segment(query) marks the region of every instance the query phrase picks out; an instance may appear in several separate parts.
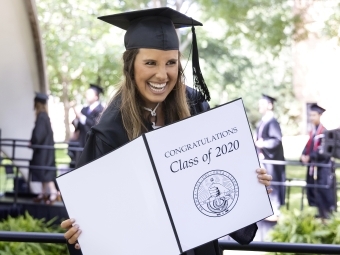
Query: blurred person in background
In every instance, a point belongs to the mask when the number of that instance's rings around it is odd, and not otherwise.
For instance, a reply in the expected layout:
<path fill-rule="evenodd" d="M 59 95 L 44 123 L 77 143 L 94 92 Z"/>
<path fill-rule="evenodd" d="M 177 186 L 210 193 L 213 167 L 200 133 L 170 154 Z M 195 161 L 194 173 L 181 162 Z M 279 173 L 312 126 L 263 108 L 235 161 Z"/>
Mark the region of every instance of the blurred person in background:
<path fill-rule="evenodd" d="M 32 135 L 30 142 L 33 153 L 32 159 L 30 162 L 30 174 L 33 182 L 42 182 L 42 193 L 37 196 L 34 200 L 35 202 L 39 202 L 43 201 L 47 204 L 52 204 L 59 198 L 59 194 L 56 188 L 54 181 L 56 177 L 56 170 L 47 170 L 34 168 L 33 166 L 51 167 L 55 167 L 55 149 L 49 149 L 37 148 L 42 145 L 54 147 L 53 133 L 49 116 L 48 116 L 46 104 L 48 99 L 48 95 L 41 93 L 36 93 L 34 101 L 34 105 L 36 120 Z"/>
<path fill-rule="evenodd" d="M 257 125 L 257 130 L 255 140 L 255 142 L 260 160 L 276 160 L 285 161 L 284 154 L 282 143 L 282 134 L 280 126 L 277 120 L 274 116 L 274 103 L 276 99 L 268 95 L 262 94 L 262 97 L 259 101 L 259 111 L 262 116 L 261 121 Z M 269 196 L 271 201 L 274 212 L 274 215 L 266 219 L 269 221 L 277 221 L 280 213 L 279 208 L 285 204 L 285 186 L 280 186 L 276 185 L 272 187 L 273 191 Z M 284 165 L 275 165 L 264 163 L 263 166 L 267 171 L 269 175 L 273 177 L 272 182 L 285 182 L 286 178 Z"/>
<path fill-rule="evenodd" d="M 327 156 L 325 156 L 319 153 L 319 148 L 321 145 L 322 135 L 326 128 L 322 125 L 321 121 L 321 117 L 325 110 L 325 109 L 316 104 L 312 104 L 310 107 L 309 117 L 311 123 L 313 127 L 309 134 L 309 139 L 304 149 L 301 157 L 301 161 L 306 164 L 311 163 L 307 168 L 307 173 L 306 180 L 307 184 L 313 184 L 326 185 L 332 183 L 330 179 L 332 174 L 331 171 L 331 166 L 327 167 L 316 167 L 313 163 L 329 164 L 331 159 Z M 328 218 L 330 214 L 334 208 L 334 200 L 331 186 L 329 189 L 320 189 L 312 187 L 313 188 L 307 188 L 307 197 L 309 205 L 317 207 L 319 214 L 316 216 L 324 219 Z"/>
<path fill-rule="evenodd" d="M 79 147 L 83 148 L 85 144 L 86 140 L 86 136 L 87 132 L 91 129 L 91 127 L 95 125 L 97 120 L 104 109 L 104 108 L 100 102 L 100 94 L 103 94 L 103 89 L 99 86 L 91 83 L 89 88 L 86 92 L 86 100 L 88 105 L 85 107 L 83 107 L 81 111 L 77 111 L 75 107 L 73 107 L 74 112 L 77 118 L 72 122 L 75 128 L 74 136 L 70 139 L 69 146 L 75 147 Z M 69 148 L 68 154 L 72 161 L 70 165 L 71 168 L 74 168 L 77 161 L 80 155 L 80 151 L 75 151 Z"/>

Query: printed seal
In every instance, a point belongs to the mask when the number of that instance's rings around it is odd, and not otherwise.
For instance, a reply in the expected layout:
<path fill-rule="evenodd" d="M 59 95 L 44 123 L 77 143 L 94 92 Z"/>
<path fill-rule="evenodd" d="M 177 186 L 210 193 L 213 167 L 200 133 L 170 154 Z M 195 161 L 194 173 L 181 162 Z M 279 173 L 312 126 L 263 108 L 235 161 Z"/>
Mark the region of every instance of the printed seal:
<path fill-rule="evenodd" d="M 238 184 L 236 180 L 229 172 L 222 170 L 213 170 L 206 173 L 200 177 L 195 186 L 193 194 L 194 202 L 198 210 L 205 215 L 211 217 L 220 217 L 225 215 L 233 209 L 237 202 L 239 195 L 239 188 Z"/>

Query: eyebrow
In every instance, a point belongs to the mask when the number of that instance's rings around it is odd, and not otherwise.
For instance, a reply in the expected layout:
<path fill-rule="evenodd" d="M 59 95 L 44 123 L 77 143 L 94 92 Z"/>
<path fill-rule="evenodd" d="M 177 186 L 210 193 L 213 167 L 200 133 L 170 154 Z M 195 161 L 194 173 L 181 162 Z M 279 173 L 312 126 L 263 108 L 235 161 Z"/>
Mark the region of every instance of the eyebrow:
<path fill-rule="evenodd" d="M 152 59 L 144 59 L 143 62 L 158 62 L 156 60 Z M 173 61 L 177 62 L 179 60 L 174 58 L 172 59 L 167 60 L 169 61 Z"/>

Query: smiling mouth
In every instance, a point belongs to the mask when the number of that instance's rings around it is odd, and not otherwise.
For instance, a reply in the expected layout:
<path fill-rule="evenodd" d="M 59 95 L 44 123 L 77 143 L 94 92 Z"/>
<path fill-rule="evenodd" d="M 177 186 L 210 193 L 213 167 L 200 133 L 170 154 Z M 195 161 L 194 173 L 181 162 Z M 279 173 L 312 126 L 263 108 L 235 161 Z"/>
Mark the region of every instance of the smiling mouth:
<path fill-rule="evenodd" d="M 148 84 L 150 88 L 153 92 L 160 93 L 164 91 L 167 84 L 168 83 L 155 83 L 149 82 L 146 84 Z"/>

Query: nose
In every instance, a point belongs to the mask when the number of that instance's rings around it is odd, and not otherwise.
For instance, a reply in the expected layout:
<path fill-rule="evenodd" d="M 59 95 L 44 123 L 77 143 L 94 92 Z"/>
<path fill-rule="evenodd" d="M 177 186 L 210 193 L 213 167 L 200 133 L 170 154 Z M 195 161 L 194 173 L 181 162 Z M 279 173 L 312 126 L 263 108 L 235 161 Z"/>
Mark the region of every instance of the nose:
<path fill-rule="evenodd" d="M 167 80 L 168 77 L 167 70 L 166 66 L 158 66 L 157 72 L 155 76 L 156 76 L 156 77 L 159 81 L 163 81 Z"/>

